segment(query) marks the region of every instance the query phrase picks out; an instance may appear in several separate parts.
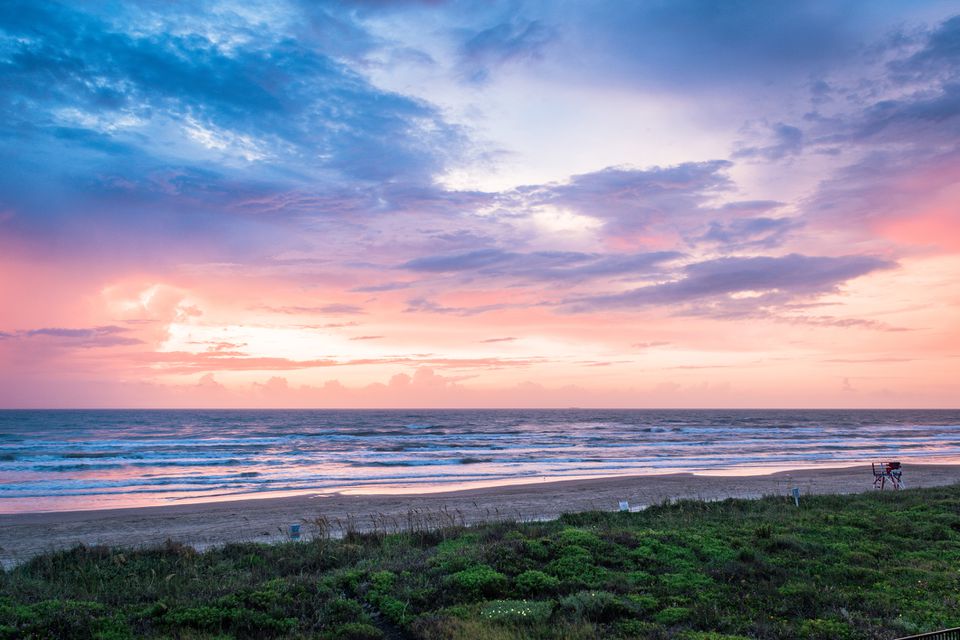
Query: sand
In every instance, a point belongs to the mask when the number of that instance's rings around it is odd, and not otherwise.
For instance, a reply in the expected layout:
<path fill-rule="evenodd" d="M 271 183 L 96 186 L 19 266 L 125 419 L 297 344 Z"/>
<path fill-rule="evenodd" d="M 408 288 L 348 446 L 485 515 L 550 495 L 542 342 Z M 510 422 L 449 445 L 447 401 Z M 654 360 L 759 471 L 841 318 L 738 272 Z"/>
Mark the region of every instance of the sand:
<path fill-rule="evenodd" d="M 786 471 L 763 475 L 735 475 L 713 476 L 682 474 L 556 481 L 413 495 L 355 495 L 333 494 L 238 500 L 140 508 L 0 515 L 0 563 L 8 567 L 43 552 L 66 548 L 79 544 L 136 547 L 155 545 L 169 539 L 201 549 L 230 542 L 274 542 L 285 539 L 289 524 L 300 523 L 305 539 L 316 531 L 310 522 L 320 515 L 333 525 L 335 536 L 350 520 L 357 529 L 368 529 L 375 525 L 391 528 L 405 525 L 412 509 L 415 517 L 430 522 L 453 520 L 467 524 L 498 519 L 534 520 L 555 518 L 563 513 L 590 510 L 617 510 L 619 500 L 628 500 L 633 509 L 675 498 L 717 499 L 790 494 L 791 487 L 799 487 L 802 494 L 851 493 L 873 490 L 870 466 Z M 903 478 L 909 487 L 929 487 L 960 483 L 960 465 L 905 464 Z"/>

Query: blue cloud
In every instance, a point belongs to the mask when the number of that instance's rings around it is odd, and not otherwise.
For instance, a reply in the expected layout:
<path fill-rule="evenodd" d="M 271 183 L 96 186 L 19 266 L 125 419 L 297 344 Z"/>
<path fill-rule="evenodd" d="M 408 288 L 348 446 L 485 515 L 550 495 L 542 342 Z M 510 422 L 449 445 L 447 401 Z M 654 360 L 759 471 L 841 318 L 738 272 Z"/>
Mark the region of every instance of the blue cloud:
<path fill-rule="evenodd" d="M 57 245 L 59 253 L 99 249 L 109 228 L 118 256 L 129 250 L 131 259 L 162 258 L 166 244 L 175 238 L 180 259 L 190 257 L 192 245 L 206 260 L 252 258 L 301 246 L 303 237 L 285 227 L 281 217 L 373 215 L 428 203 L 439 209 L 458 197 L 433 187 L 432 181 L 461 150 L 465 140 L 458 128 L 446 122 L 436 108 L 415 98 L 379 89 L 346 63 L 374 45 L 347 7 L 277 6 L 277 11 L 292 11 L 289 31 L 272 30 L 228 12 L 213 18 L 203 10 L 148 3 L 114 6 L 25 2 L 13 1 L 0 5 L 0 162 L 6 169 L 0 177 L 5 204 L 18 213 L 6 228 L 23 247 Z"/>
<path fill-rule="evenodd" d="M 757 93 L 843 65 L 860 53 L 864 34 L 883 30 L 883 13 L 855 1 L 773 2 L 745 1 L 677 0 L 669 2 L 585 3 L 556 9 L 566 27 L 561 35 L 570 54 L 566 62 L 597 80 L 687 91 L 728 90 L 732 86 Z"/>
<path fill-rule="evenodd" d="M 481 83 L 487 80 L 493 67 L 498 67 L 508 63 L 540 57 L 544 47 L 554 38 L 554 31 L 538 20 L 523 20 L 516 17 L 475 33 L 463 42 L 460 48 L 460 68 L 468 81 Z"/>
<path fill-rule="evenodd" d="M 896 58 L 888 63 L 889 70 L 899 79 L 907 81 L 935 77 L 943 79 L 956 78 L 960 70 L 960 14 L 946 20 L 928 32 L 921 48 L 905 58 Z"/>
<path fill-rule="evenodd" d="M 376 89 L 354 71 L 317 50 L 313 42 L 302 42 L 280 34 L 267 33 L 253 41 L 227 51 L 203 34 L 204 21 L 192 23 L 197 32 L 182 35 L 144 34 L 132 23 L 128 31 L 97 16 L 57 4 L 8 3 L 1 21 L 4 37 L 2 61 L 5 115 L 14 118 L 14 124 L 46 129 L 58 109 L 73 109 L 88 114 L 122 111 L 134 117 L 186 119 L 234 135 L 244 135 L 265 146 L 268 155 L 290 162 L 307 162 L 315 169 L 327 168 L 358 179 L 383 180 L 401 177 L 425 180 L 443 166 L 443 155 L 436 150 L 454 148 L 460 133 L 445 123 L 434 108 L 413 98 Z"/>

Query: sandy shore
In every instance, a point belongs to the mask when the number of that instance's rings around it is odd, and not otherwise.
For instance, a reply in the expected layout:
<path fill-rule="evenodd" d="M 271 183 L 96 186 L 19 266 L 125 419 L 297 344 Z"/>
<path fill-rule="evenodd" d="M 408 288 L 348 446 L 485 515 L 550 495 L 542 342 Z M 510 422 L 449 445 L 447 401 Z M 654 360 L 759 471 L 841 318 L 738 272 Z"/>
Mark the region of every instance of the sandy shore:
<path fill-rule="evenodd" d="M 729 497 L 757 497 L 765 495 L 788 495 L 792 487 L 799 487 L 802 493 L 850 493 L 873 490 L 869 465 L 845 468 L 785 471 L 766 475 L 712 476 L 682 474 L 559 481 L 414 495 L 309 495 L 129 509 L 0 515 L 0 563 L 7 567 L 39 553 L 80 544 L 136 547 L 158 544 L 169 538 L 201 549 L 226 542 L 281 540 L 290 524 L 303 522 L 304 537 L 310 537 L 313 527 L 308 523 L 320 515 L 335 525 L 351 520 L 358 529 L 369 529 L 375 521 L 380 526 L 404 526 L 411 510 L 418 510 L 420 518 L 434 521 L 451 518 L 468 523 L 498 519 L 549 519 L 566 512 L 616 509 L 619 500 L 627 500 L 635 508 L 674 498 L 722 499 Z M 904 479 L 909 487 L 928 487 L 960 483 L 960 465 L 904 465 Z"/>

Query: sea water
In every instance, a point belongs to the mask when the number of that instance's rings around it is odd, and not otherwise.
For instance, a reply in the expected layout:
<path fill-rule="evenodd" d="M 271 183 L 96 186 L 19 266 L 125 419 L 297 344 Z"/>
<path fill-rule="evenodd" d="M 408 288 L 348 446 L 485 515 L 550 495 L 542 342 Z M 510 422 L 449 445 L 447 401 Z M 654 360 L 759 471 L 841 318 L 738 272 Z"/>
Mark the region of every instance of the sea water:
<path fill-rule="evenodd" d="M 960 410 L 568 410 L 25 410 L 0 411 L 0 513 L 138 506 L 303 492 L 429 490 L 550 479 L 687 472 L 747 472 L 816 466 L 835 466 L 891 459 L 907 462 L 955 462 L 960 460 Z"/>

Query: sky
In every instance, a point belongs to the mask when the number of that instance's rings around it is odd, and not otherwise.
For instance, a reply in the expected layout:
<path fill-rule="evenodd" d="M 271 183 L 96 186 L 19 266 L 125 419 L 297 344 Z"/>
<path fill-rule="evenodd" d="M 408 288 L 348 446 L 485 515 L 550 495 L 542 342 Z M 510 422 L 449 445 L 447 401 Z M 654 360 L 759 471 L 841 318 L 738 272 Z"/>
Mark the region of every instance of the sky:
<path fill-rule="evenodd" d="M 957 407 L 960 399 L 960 2 L 703 0 L 443 2 L 404 1 L 11 2 L 0 9 L 0 407 Z"/>

